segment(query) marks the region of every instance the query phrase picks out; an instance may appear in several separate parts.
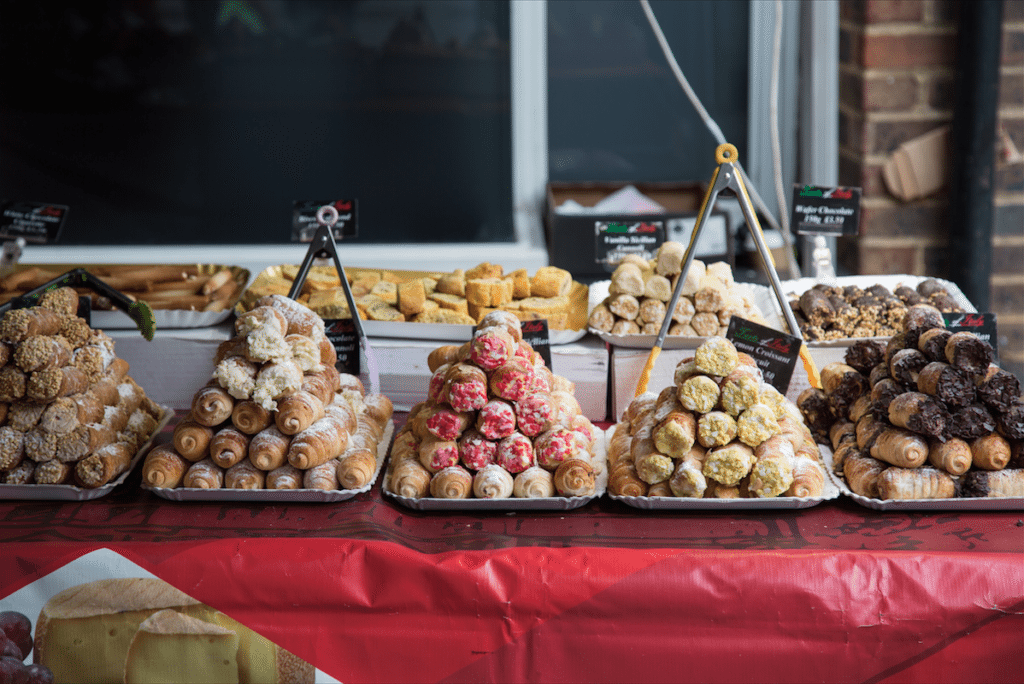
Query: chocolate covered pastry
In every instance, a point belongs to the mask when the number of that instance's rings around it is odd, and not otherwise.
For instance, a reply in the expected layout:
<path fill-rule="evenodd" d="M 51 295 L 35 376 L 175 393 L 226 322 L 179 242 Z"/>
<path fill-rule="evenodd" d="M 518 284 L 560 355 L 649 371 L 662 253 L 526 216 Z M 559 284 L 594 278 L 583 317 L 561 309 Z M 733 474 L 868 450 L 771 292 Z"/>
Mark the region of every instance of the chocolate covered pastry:
<path fill-rule="evenodd" d="M 920 392 L 906 392 L 894 398 L 889 405 L 888 414 L 889 420 L 893 425 L 936 438 L 942 438 L 946 432 L 949 414 L 941 403 L 928 395 Z"/>
<path fill-rule="evenodd" d="M 970 332 L 957 332 L 950 336 L 946 343 L 945 354 L 947 362 L 969 374 L 975 376 L 984 374 L 993 360 L 994 354 L 991 345 Z"/>
<path fill-rule="evenodd" d="M 925 366 L 919 373 L 917 387 L 921 392 L 931 395 L 942 401 L 951 408 L 965 406 L 973 402 L 975 398 L 975 386 L 962 371 L 941 361 L 934 361 Z"/>

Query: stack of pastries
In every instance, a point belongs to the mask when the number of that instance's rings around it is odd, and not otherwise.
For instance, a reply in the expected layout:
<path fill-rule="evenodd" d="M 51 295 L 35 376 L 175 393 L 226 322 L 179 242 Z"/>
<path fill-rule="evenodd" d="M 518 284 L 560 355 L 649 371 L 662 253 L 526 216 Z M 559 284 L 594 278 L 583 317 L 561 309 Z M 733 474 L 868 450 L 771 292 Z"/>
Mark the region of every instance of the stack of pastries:
<path fill-rule="evenodd" d="M 809 388 L 800 394 L 797 403 L 819 442 L 832 445 L 834 470 L 856 494 L 873 499 L 941 499 L 957 497 L 1024 497 L 1024 403 L 1018 378 L 993 363 L 993 347 L 972 333 L 947 330 L 941 312 L 927 303 L 908 307 L 899 332 L 887 341 L 861 340 L 848 347 L 843 362 L 835 362 L 821 369 L 822 389 Z"/>
<path fill-rule="evenodd" d="M 817 497 L 823 494 L 825 474 L 816 443 L 793 403 L 764 381 L 755 361 L 725 338 L 714 337 L 699 345 L 693 358 L 682 360 L 675 369 L 674 383 L 658 393 L 646 392 L 632 401 L 615 427 L 608 444 L 609 492 L 621 496 L 650 496 L 699 498 L 792 497 Z"/>
<path fill-rule="evenodd" d="M 251 489 L 360 489 L 371 484 L 378 470 L 378 446 L 388 435 L 393 405 L 385 395 L 366 395 L 359 377 L 337 372 L 335 348 L 325 335 L 323 320 L 306 307 L 282 295 L 270 295 L 257 302 L 257 306 L 235 320 L 236 336 L 218 346 L 212 381 L 195 393 L 190 412 L 175 426 L 172 442 L 154 447 L 143 464 L 143 483 L 154 488 Z"/>
<path fill-rule="evenodd" d="M 427 361 L 432 373 L 427 400 L 412 407 L 405 425 L 396 434 L 386 486 L 391 493 L 409 498 L 525 498 L 593 496 L 603 470 L 602 435 L 580 411 L 571 382 L 549 371 L 540 355 L 523 341 L 519 318 L 507 312 L 497 311 L 484 315 L 471 341 L 460 346 L 444 345 L 431 352 Z"/>
<path fill-rule="evenodd" d="M 157 428 L 163 412 L 128 374 L 128 363 L 114 354 L 114 341 L 100 330 L 93 330 L 78 314 L 78 295 L 72 288 L 57 288 L 42 295 L 38 306 L 8 311 L 0 321 L 0 482 L 8 484 L 72 484 L 87 488 L 103 487 L 126 471 L 136 453 Z"/>
<path fill-rule="evenodd" d="M 676 283 L 681 276 L 685 248 L 681 243 L 669 241 L 660 246 L 654 258 L 648 261 L 636 255 L 626 255 L 612 274 L 607 297 L 590 313 L 589 324 L 596 331 L 618 335 L 638 334 L 655 335 L 659 333 Z M 751 299 L 746 287 L 735 283 L 731 267 L 725 261 L 705 265 L 701 260 L 693 260 L 684 280 L 675 309 L 671 314 L 672 322 L 667 334 L 675 336 L 704 337 L 724 335 L 733 315 L 758 323 L 766 323 L 763 313 Z"/>

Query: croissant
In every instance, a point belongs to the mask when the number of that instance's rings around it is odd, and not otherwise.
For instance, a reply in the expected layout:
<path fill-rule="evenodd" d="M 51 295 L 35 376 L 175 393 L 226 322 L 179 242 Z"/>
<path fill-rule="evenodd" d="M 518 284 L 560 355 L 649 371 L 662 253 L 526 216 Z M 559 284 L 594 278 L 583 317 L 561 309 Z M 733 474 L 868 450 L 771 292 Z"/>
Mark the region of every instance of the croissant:
<path fill-rule="evenodd" d="M 343 489 L 351 490 L 364 488 L 371 484 L 377 469 L 377 461 L 373 451 L 363 448 L 354 449 L 350 448 L 339 458 L 336 473 L 336 483 Z"/>
<path fill-rule="evenodd" d="M 211 460 L 220 467 L 226 469 L 247 458 L 250 436 L 232 427 L 220 429 L 212 438 L 209 445 L 209 452 Z"/>
<path fill-rule="evenodd" d="M 199 389 L 194 396 L 191 408 L 193 420 L 202 425 L 209 427 L 216 427 L 230 418 L 234 407 L 234 400 L 222 387 L 215 385 L 208 385 Z"/>
<path fill-rule="evenodd" d="M 953 479 L 946 473 L 936 469 L 928 467 L 909 469 L 896 467 L 885 469 L 878 478 L 878 486 L 879 498 L 884 500 L 895 499 L 936 499 L 953 498 L 955 494 L 955 485 Z"/>
<path fill-rule="evenodd" d="M 242 400 L 236 402 L 231 415 L 231 421 L 235 428 L 248 435 L 254 435 L 267 427 L 275 421 L 276 416 L 258 404 L 250 400 Z"/>
<path fill-rule="evenodd" d="M 538 466 L 532 466 L 517 474 L 513 480 L 512 495 L 518 498 L 544 498 L 554 496 L 555 490 L 553 476 L 550 472 Z"/>
<path fill-rule="evenodd" d="M 214 428 L 195 422 L 190 412 L 175 426 L 172 437 L 172 442 L 177 453 L 188 461 L 195 462 L 205 458 L 208 454 L 209 443 L 214 434 Z"/>
<path fill-rule="evenodd" d="M 432 477 L 430 472 L 415 459 L 406 459 L 393 465 L 390 482 L 390 491 L 399 496 L 414 498 L 421 498 L 427 495 Z"/>
<path fill-rule="evenodd" d="M 315 422 L 309 427 L 293 437 L 287 453 L 288 462 L 293 466 L 300 469 L 308 469 L 338 456 L 346 448 L 348 440 L 348 432 L 339 420 L 331 416 L 327 416 Z"/>
<path fill-rule="evenodd" d="M 285 463 L 285 464 L 268 472 L 266 476 L 265 483 L 266 489 L 288 489 L 292 490 L 302 488 L 303 482 L 303 471 Z"/>
<path fill-rule="evenodd" d="M 579 496 L 593 496 L 596 491 L 596 477 L 593 467 L 589 462 L 574 458 L 563 461 L 555 471 L 553 478 L 555 487 L 560 496 L 570 497 Z"/>
<path fill-rule="evenodd" d="M 431 479 L 429 490 L 432 497 L 447 499 L 464 499 L 469 497 L 472 491 L 473 477 L 466 469 L 458 465 L 453 465 L 439 470 Z"/>
<path fill-rule="evenodd" d="M 486 499 L 500 499 L 512 497 L 514 484 L 512 475 L 499 465 L 491 464 L 476 472 L 473 478 L 473 493 L 477 498 Z"/>
<path fill-rule="evenodd" d="M 102 447 L 75 464 L 75 479 L 82 486 L 88 488 L 96 488 L 106 484 L 117 477 L 127 469 L 134 455 L 134 451 L 126 443 L 116 442 Z"/>
<path fill-rule="evenodd" d="M 187 488 L 214 489 L 219 489 L 223 487 L 224 475 L 224 470 L 213 462 L 211 458 L 205 458 L 192 464 L 186 472 L 182 481 L 182 485 Z"/>
<path fill-rule="evenodd" d="M 272 471 L 287 463 L 287 454 L 291 439 L 279 431 L 276 426 L 271 425 L 255 435 L 250 440 L 248 453 L 250 461 L 259 469 L 265 471 Z"/>
<path fill-rule="evenodd" d="M 176 452 L 173 446 L 169 444 L 164 444 L 157 446 L 150 450 L 144 461 L 142 471 L 142 481 L 151 487 L 162 488 L 175 488 L 181 483 L 190 464 Z"/>

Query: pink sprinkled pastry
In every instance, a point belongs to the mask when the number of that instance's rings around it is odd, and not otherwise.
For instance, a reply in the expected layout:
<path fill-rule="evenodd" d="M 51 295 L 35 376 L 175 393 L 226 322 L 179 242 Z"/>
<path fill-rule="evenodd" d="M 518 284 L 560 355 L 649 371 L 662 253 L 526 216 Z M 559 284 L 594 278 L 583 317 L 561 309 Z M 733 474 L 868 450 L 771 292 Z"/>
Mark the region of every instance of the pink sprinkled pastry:
<path fill-rule="evenodd" d="M 513 358 L 491 373 L 489 384 L 491 391 L 495 396 L 512 401 L 518 401 L 522 399 L 534 390 L 534 368 L 520 358 Z"/>
<path fill-rule="evenodd" d="M 495 462 L 513 474 L 523 471 L 534 464 L 533 444 L 529 438 L 517 431 L 502 439 L 498 444 Z"/>
<path fill-rule="evenodd" d="M 499 327 L 492 327 L 478 331 L 471 342 L 469 354 L 469 360 L 486 371 L 491 371 L 506 363 L 513 355 L 517 345 L 509 332 Z"/>
<path fill-rule="evenodd" d="M 456 411 L 463 412 L 477 411 L 487 403 L 487 375 L 479 368 L 469 364 L 460 363 L 450 367 L 446 374 L 443 392 L 446 400 Z"/>
<path fill-rule="evenodd" d="M 535 447 L 537 462 L 541 467 L 550 470 L 554 470 L 565 460 L 572 457 L 577 448 L 577 439 L 574 432 L 561 426 L 557 426 L 535 437 Z"/>
<path fill-rule="evenodd" d="M 515 315 L 507 311 L 497 310 L 489 313 L 482 317 L 477 325 L 478 331 L 493 327 L 499 327 L 507 331 L 516 343 L 521 342 L 522 338 L 522 332 L 521 323 Z"/>
<path fill-rule="evenodd" d="M 443 364 L 437 368 L 431 377 L 428 388 L 428 399 L 441 403 L 446 401 L 443 391 L 445 386 L 445 376 L 451 364 Z"/>
<path fill-rule="evenodd" d="M 515 404 L 518 428 L 524 435 L 533 437 L 550 428 L 552 424 L 551 420 L 553 409 L 550 396 L 546 393 L 534 393 L 525 397 Z"/>
<path fill-rule="evenodd" d="M 440 404 L 433 407 L 426 419 L 425 424 L 427 431 L 439 439 L 452 441 L 456 440 L 468 426 L 471 420 L 470 416 L 465 413 L 460 413 L 445 405 Z"/>
<path fill-rule="evenodd" d="M 516 423 L 516 415 L 512 405 L 505 401 L 495 399 L 488 402 L 478 412 L 476 422 L 476 429 L 488 439 L 497 440 L 509 436 L 515 431 Z"/>
<path fill-rule="evenodd" d="M 439 440 L 435 438 L 424 440 L 420 445 L 418 455 L 420 463 L 431 472 L 435 473 L 447 467 L 459 464 L 459 455 L 458 446 L 454 441 Z"/>
<path fill-rule="evenodd" d="M 470 470 L 479 470 L 495 462 L 497 447 L 497 442 L 488 440 L 477 430 L 471 428 L 466 430 L 458 441 L 458 447 L 461 463 Z"/>

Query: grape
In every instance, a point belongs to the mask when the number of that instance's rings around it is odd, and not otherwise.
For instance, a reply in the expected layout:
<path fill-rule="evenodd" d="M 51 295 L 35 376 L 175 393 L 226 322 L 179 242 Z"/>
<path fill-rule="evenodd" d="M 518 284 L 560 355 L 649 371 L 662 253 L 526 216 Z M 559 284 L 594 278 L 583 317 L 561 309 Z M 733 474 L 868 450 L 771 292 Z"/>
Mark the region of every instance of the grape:
<path fill-rule="evenodd" d="M 14 658 L 4 657 L 0 659 L 0 684 L 28 684 L 28 672 L 21 661 Z"/>
<path fill-rule="evenodd" d="M 33 645 L 31 621 L 24 615 L 15 611 L 2 611 L 0 615 L 0 631 L 4 632 L 9 639 L 13 641 L 20 650 L 22 659 L 26 658 L 30 655 Z"/>
<path fill-rule="evenodd" d="M 38 664 L 32 664 L 27 667 L 28 679 L 26 684 L 54 684 L 54 675 L 48 667 Z"/>
<path fill-rule="evenodd" d="M 24 658 L 17 644 L 13 641 L 6 637 L 6 635 L 0 634 L 0 657 L 7 657 L 18 660 L 20 662 L 24 660 Z"/>

